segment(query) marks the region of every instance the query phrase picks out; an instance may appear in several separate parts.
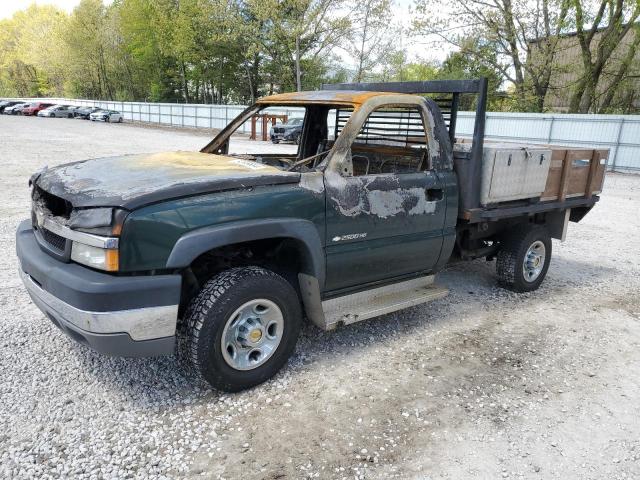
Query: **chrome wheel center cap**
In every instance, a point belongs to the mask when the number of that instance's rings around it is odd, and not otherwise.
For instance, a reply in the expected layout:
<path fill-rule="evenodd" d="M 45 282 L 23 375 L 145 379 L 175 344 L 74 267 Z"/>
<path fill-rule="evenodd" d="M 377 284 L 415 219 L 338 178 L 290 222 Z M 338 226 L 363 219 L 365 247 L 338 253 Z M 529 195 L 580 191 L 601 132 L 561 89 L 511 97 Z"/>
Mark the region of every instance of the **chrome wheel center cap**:
<path fill-rule="evenodd" d="M 262 331 L 257 328 L 250 331 L 247 339 L 253 343 L 258 343 L 262 338 Z"/>

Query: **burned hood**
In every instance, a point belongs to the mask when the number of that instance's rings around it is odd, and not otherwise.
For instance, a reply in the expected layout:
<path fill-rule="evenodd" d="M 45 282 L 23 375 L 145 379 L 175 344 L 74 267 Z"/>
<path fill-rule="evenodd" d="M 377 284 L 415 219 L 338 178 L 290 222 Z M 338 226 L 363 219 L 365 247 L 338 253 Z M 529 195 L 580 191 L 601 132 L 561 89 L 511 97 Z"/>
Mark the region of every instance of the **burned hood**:
<path fill-rule="evenodd" d="M 255 186 L 297 183 L 300 178 L 300 173 L 288 172 L 249 160 L 197 152 L 168 152 L 162 153 L 131 155 L 94 159 L 72 163 L 45 170 L 34 178 L 38 187 L 69 202 L 75 207 L 118 207 L 133 209 L 152 203 L 173 198 Z"/>

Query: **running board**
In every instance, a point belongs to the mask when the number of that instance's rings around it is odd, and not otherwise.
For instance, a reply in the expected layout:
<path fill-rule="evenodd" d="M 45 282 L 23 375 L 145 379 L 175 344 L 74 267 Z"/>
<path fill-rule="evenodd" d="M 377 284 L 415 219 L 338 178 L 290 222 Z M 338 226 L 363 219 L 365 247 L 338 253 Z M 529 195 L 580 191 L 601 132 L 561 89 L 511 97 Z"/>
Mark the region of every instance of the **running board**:
<path fill-rule="evenodd" d="M 442 298 L 448 294 L 448 289 L 434 284 L 434 275 L 426 276 L 347 295 L 330 299 L 320 302 L 319 293 L 315 294 L 313 286 L 315 278 L 301 274 L 300 280 L 305 308 L 310 319 L 323 330 L 330 330 L 341 324 L 346 325 Z"/>

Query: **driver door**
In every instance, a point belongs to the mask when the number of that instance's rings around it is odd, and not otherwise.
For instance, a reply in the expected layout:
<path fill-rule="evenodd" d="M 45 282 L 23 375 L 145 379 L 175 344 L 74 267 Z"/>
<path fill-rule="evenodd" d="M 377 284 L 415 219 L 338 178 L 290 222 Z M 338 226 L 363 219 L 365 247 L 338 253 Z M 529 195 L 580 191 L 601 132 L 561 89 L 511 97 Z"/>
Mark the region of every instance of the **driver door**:
<path fill-rule="evenodd" d="M 432 168 L 424 118 L 428 118 L 422 105 L 407 105 L 384 105 L 370 112 L 357 128 L 359 132 L 342 159 L 331 159 L 342 163 L 341 168 L 328 169 L 325 176 L 326 194 L 326 252 L 327 268 L 326 291 L 334 291 L 432 270 L 438 261 L 442 245 L 445 216 L 444 190 L 437 172 Z"/>

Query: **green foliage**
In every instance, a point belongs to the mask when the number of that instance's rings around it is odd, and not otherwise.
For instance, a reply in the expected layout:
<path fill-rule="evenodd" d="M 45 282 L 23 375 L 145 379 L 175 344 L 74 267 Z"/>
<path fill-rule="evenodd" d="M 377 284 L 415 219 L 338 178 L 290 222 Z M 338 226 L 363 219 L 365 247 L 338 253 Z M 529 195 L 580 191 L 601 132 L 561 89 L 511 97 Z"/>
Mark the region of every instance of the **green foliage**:
<path fill-rule="evenodd" d="M 489 110 L 505 110 L 504 100 L 506 96 L 500 92 L 500 88 L 503 81 L 501 74 L 496 69 L 492 67 L 490 62 L 481 60 L 478 56 L 469 54 L 465 49 L 451 53 L 445 60 L 434 78 L 439 79 L 468 79 L 484 77 L 488 78 L 488 106 Z M 476 106 L 472 103 L 472 99 L 462 95 L 460 102 L 460 110 L 472 110 Z M 489 56 L 494 55 L 495 62 L 495 54 L 489 48 L 485 48 L 484 56 Z"/>
<path fill-rule="evenodd" d="M 393 4 L 391 0 L 174 0 L 115 0 L 107 6 L 100 0 L 84 0 L 69 14 L 50 6 L 32 6 L 9 19 L 0 21 L 0 96 L 62 96 L 100 99 L 177 102 L 248 103 L 263 95 L 299 89 L 317 89 L 324 83 L 354 81 L 392 81 L 490 77 L 490 104 L 496 108 L 515 108 L 497 93 L 504 78 L 492 64 L 497 61 L 491 44 L 468 40 L 470 47 L 451 54 L 442 65 L 426 61 L 408 61 L 401 44 L 404 32 L 389 24 Z M 483 52 L 483 58 L 469 54 L 470 50 Z"/>

